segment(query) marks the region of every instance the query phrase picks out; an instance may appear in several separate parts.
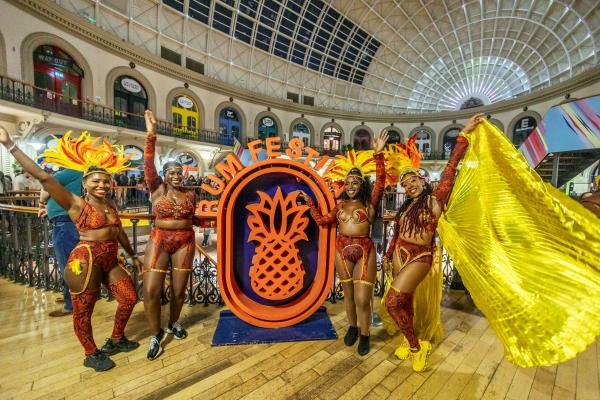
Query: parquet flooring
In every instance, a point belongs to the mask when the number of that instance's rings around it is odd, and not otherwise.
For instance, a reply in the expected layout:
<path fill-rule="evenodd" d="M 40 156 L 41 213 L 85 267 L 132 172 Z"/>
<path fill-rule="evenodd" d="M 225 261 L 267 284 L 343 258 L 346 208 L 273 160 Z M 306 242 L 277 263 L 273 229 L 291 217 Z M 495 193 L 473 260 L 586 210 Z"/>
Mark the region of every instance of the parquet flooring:
<path fill-rule="evenodd" d="M 163 356 L 152 362 L 146 360 L 148 333 L 141 303 L 137 305 L 127 329 L 128 337 L 141 341 L 141 348 L 131 353 L 114 356 L 117 367 L 105 373 L 96 373 L 82 366 L 83 353 L 74 335 L 70 317 L 50 318 L 47 313 L 58 306 L 54 304 L 55 293 L 45 292 L 0 279 L 0 399 L 7 399 L 240 399 L 473 399 L 505 399 L 600 400 L 600 342 L 595 343 L 577 358 L 554 367 L 522 369 L 504 360 L 502 347 L 484 319 L 461 292 L 451 293 L 445 300 L 442 315 L 446 331 L 446 339 L 434 349 L 429 369 L 422 373 L 413 373 L 409 361 L 398 361 L 392 354 L 399 341 L 398 336 L 390 337 L 380 328 L 372 328 L 372 350 L 367 357 L 359 357 L 353 348 L 344 347 L 342 340 L 222 347 L 211 347 L 210 343 L 220 309 L 216 307 L 185 306 L 183 322 L 190 334 L 186 340 L 179 341 L 168 339 Z M 115 303 L 102 300 L 97 303 L 93 321 L 95 337 L 99 347 L 111 333 Z M 325 304 L 340 337 L 344 334 L 346 325 L 342 304 Z"/>

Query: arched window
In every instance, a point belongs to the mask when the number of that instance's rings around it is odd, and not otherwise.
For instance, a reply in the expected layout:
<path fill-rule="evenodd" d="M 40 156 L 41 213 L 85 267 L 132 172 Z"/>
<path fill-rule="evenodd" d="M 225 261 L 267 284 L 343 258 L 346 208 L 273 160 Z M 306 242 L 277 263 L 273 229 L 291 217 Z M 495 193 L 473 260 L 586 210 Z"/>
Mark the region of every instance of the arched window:
<path fill-rule="evenodd" d="M 513 129 L 513 143 L 517 148 L 521 146 L 527 138 L 532 131 L 537 127 L 537 121 L 534 117 L 530 116 L 525 116 L 517 121 Z"/>
<path fill-rule="evenodd" d="M 430 132 L 428 129 L 420 128 L 413 131 L 413 135 L 416 134 L 417 136 L 415 143 L 418 149 L 422 154 L 427 155 L 431 153 L 432 140 Z"/>
<path fill-rule="evenodd" d="M 266 117 L 261 118 L 259 122 L 258 131 L 258 139 L 263 140 L 269 137 L 274 137 L 278 136 L 278 127 L 276 122 L 273 118 L 269 116 L 264 116 Z"/>
<path fill-rule="evenodd" d="M 445 158 L 446 158 L 450 155 L 456 144 L 456 139 L 460 133 L 460 128 L 450 128 L 444 133 L 443 140 L 443 150 Z"/>
<path fill-rule="evenodd" d="M 84 72 L 67 53 L 58 47 L 49 45 L 43 45 L 36 48 L 33 53 L 34 65 L 34 85 L 36 86 L 35 97 L 36 106 L 44 109 L 48 102 L 52 102 L 55 107 L 59 108 L 61 113 L 71 115 L 77 116 L 81 114 L 81 92 L 82 81 Z"/>
<path fill-rule="evenodd" d="M 310 138 L 311 133 L 309 127 L 305 124 L 306 123 L 300 122 L 293 126 L 293 130 L 292 135 L 293 138 L 297 137 L 301 139 L 304 143 L 305 146 L 309 146 Z"/>
<path fill-rule="evenodd" d="M 192 99 L 184 95 L 174 97 L 171 106 L 173 125 L 178 128 L 190 131 L 196 131 L 199 125 L 199 117 L 198 108 Z"/>
<path fill-rule="evenodd" d="M 114 83 L 114 103 L 116 120 L 121 122 L 125 126 L 140 129 L 145 129 L 145 124 L 143 116 L 145 111 L 148 107 L 148 96 L 146 91 L 142 84 L 130 76 L 122 75 L 117 78 Z"/>
<path fill-rule="evenodd" d="M 219 117 L 219 129 L 221 133 L 230 136 L 232 136 L 240 140 L 242 136 L 242 125 L 240 119 L 236 110 L 230 107 L 227 107 L 220 112 Z"/>
<path fill-rule="evenodd" d="M 341 132 L 334 126 L 329 126 L 323 131 L 324 142 L 323 146 L 324 148 L 324 152 L 334 154 L 339 153 L 341 145 Z"/>
<path fill-rule="evenodd" d="M 388 129 L 387 131 L 389 136 L 388 139 L 387 144 L 397 144 L 402 142 L 402 137 L 401 132 L 395 129 Z"/>
<path fill-rule="evenodd" d="M 354 133 L 353 142 L 353 148 L 356 150 L 368 150 L 372 148 L 371 141 L 371 135 L 366 129 L 360 129 Z"/>

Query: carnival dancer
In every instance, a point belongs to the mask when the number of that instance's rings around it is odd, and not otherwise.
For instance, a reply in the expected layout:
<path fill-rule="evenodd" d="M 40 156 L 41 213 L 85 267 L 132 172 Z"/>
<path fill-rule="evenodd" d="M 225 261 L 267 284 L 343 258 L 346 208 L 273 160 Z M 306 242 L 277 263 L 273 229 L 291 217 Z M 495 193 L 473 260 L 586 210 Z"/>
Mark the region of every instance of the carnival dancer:
<path fill-rule="evenodd" d="M 144 263 L 145 268 L 144 281 L 144 308 L 150 327 L 151 335 L 147 357 L 151 360 L 156 359 L 163 351 L 162 344 L 166 337 L 166 333 L 161 327 L 161 298 L 166 273 L 171 273 L 171 283 L 170 312 L 167 332 L 173 334 L 175 339 L 185 339 L 188 334 L 178 321 L 185 298 L 185 293 L 195 253 L 195 234 L 192 225 L 196 204 L 195 191 L 183 188 L 183 168 L 180 163 L 172 161 L 165 163 L 162 169 L 164 180 L 159 177 L 154 163 L 156 139 L 156 121 L 152 112 L 147 110 L 145 116 L 147 131 L 144 153 L 144 167 L 146 184 L 150 193 L 155 220 L 148 243 Z M 169 262 L 172 267 L 169 271 Z"/>
<path fill-rule="evenodd" d="M 477 114 L 470 119 L 458 137 L 457 142 L 435 190 L 425 181 L 416 168 L 407 168 L 399 174 L 400 183 L 407 197 L 398 211 L 395 221 L 396 225 L 394 237 L 386 254 L 386 258 L 391 259 L 393 267 L 393 280 L 385 298 L 385 304 L 388 312 L 398 326 L 405 339 L 395 353 L 398 358 L 405 359 L 412 355 L 413 360 L 412 365 L 414 371 L 423 371 L 427 365 L 432 346 L 428 340 L 419 340 L 415 332 L 413 321 L 414 314 L 413 303 L 414 292 L 430 271 L 433 260 L 433 239 L 439 218 L 447 203 L 453 186 L 458 164 L 462 159 L 468 146 L 467 136 L 484 118 L 483 114 Z"/>
<path fill-rule="evenodd" d="M 367 355 L 370 349 L 371 297 L 376 276 L 376 253 L 370 233 L 383 192 L 386 178 L 383 149 L 388 138 L 388 131 L 382 130 L 374 141 L 374 154 L 370 151 L 355 153 L 351 151 L 346 159 L 340 156 L 329 170 L 328 175 L 333 181 L 344 179 L 344 192 L 340 201 L 333 210 L 326 215 L 322 215 L 308 195 L 302 191 L 299 197 L 304 199 L 309 206 L 311 215 L 317 224 L 322 226 L 337 223 L 339 232 L 336 241 L 335 267 L 340 278 L 344 293 L 344 302 L 349 326 L 343 342 L 348 346 L 353 345 L 361 334 L 357 351 L 359 355 Z M 376 170 L 376 180 L 373 189 L 366 175 L 371 172 L 374 166 Z"/>
<path fill-rule="evenodd" d="M 80 241 L 70 254 L 64 276 L 71 292 L 75 333 L 85 350 L 84 366 L 92 368 L 97 371 L 105 371 L 116 365 L 108 356 L 121 352 L 128 352 L 137 348 L 140 344 L 127 339 L 123 332 L 138 298 L 130 276 L 118 258 L 118 244 L 130 255 L 135 266 L 141 271 L 142 266 L 123 229 L 114 202 L 106 198 L 111 187 L 111 174 L 128 169 L 126 165 L 129 158 L 125 156 L 123 148 L 111 145 L 106 139 L 98 145 L 98 139 L 93 140 L 85 131 L 79 138 L 72 140 L 69 132 L 59 139 L 57 147 L 46 150 L 42 155 L 44 163 L 50 163 L 69 169 L 83 172 L 83 196 L 79 197 L 69 191 L 44 171 L 14 144 L 8 132 L 0 127 L 0 141 L 23 167 L 27 171 L 40 181 L 45 189 L 69 215 L 79 231 Z M 100 293 L 100 285 L 104 281 L 118 303 L 112 335 L 99 351 L 92 335 L 91 315 Z"/>

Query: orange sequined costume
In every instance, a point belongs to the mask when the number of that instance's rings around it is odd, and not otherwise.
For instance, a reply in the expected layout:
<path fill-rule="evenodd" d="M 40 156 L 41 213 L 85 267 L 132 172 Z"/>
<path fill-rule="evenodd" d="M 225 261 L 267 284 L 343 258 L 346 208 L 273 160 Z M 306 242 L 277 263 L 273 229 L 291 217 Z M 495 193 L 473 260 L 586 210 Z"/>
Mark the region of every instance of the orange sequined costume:
<path fill-rule="evenodd" d="M 401 269 L 412 263 L 423 263 L 431 266 L 433 259 L 433 244 L 423 245 L 410 243 L 400 238 L 400 225 L 411 207 L 418 203 L 413 202 L 407 209 L 396 217 L 395 232 L 385 257 L 391 260 L 395 258 L 399 262 Z M 413 325 L 414 310 L 413 305 L 413 293 L 400 292 L 392 286 L 387 295 L 385 302 L 387 310 L 409 343 L 412 349 L 420 349 L 420 344 Z M 437 199 L 442 211 L 450 196 L 454 183 L 458 165 L 464 156 L 468 146 L 468 140 L 462 136 L 458 136 L 456 145 L 442 174 L 439 183 L 431 195 Z M 439 218 L 435 217 L 431 208 L 426 206 L 419 215 L 417 232 L 427 231 L 435 232 Z"/>
<path fill-rule="evenodd" d="M 355 263 L 362 259 L 362 266 L 359 282 L 370 284 L 374 284 L 368 277 L 367 259 L 370 251 L 375 248 L 372 240 L 369 236 L 350 237 L 339 233 L 336 239 L 336 250 L 340 256 L 344 264 L 344 268 L 345 276 L 340 277 L 342 282 L 348 282 L 353 280 L 353 275 L 346 265 L 346 261 Z M 355 223 L 361 223 L 368 220 L 368 208 L 354 210 L 352 215 L 346 216 L 341 206 L 341 202 L 326 215 L 322 215 L 309 197 L 308 202 L 311 215 L 318 225 L 326 225 L 343 222 L 347 222 L 351 220 Z M 376 180 L 372 192 L 370 200 L 370 205 L 377 209 L 381 200 L 383 194 L 385 183 L 385 169 L 383 152 L 373 155 L 376 163 Z"/>
<path fill-rule="evenodd" d="M 84 348 L 86 356 L 98 351 L 94 340 L 91 319 L 95 303 L 100 293 L 99 289 L 91 289 L 87 287 L 92 273 L 92 268 L 100 268 L 105 276 L 114 268 L 120 267 L 118 260 L 118 244 L 116 240 L 87 241 L 82 239 L 70 254 L 67 264 L 75 271 L 78 267 L 80 272 L 85 269 L 85 279 L 82 290 L 77 293 L 70 291 L 73 304 L 73 317 L 75 333 Z M 125 328 L 137 300 L 137 295 L 130 277 L 126 276 L 110 284 L 108 288 L 118 303 L 112 337 L 117 339 L 123 337 Z M 116 209 L 109 207 L 109 214 L 114 218 L 113 222 L 109 222 L 107 216 L 85 200 L 85 206 L 75 224 L 80 233 L 111 226 L 120 227 L 121 223 Z"/>
<path fill-rule="evenodd" d="M 186 251 L 183 265 L 174 267 L 179 270 L 190 270 L 195 253 L 195 234 L 192 228 L 180 229 L 167 229 L 154 227 L 151 232 L 151 236 L 155 250 L 150 265 L 151 270 L 155 270 L 161 272 L 167 272 L 164 265 L 157 268 L 156 263 L 161 251 L 164 251 L 170 255 L 185 247 Z M 185 199 L 182 203 L 178 203 L 167 195 L 166 191 L 158 200 L 153 203 L 153 211 L 156 221 L 165 220 L 192 220 L 194 216 L 196 200 L 196 196 L 194 190 L 185 191 Z M 148 135 L 146 139 L 144 153 L 144 167 L 146 184 L 150 193 L 154 192 L 164 181 L 159 177 L 154 164 L 154 160 L 156 140 L 156 135 Z"/>

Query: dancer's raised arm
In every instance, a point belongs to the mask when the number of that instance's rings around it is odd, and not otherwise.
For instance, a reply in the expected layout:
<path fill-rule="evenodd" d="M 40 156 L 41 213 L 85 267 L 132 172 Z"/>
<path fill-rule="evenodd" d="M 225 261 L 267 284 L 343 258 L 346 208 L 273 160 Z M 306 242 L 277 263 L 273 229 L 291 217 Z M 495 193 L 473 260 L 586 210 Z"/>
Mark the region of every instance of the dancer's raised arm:
<path fill-rule="evenodd" d="M 15 144 L 9 134 L 4 128 L 0 127 L 0 141 L 20 164 L 28 172 L 41 183 L 44 188 L 56 201 L 61 207 L 68 211 L 77 210 L 81 210 L 83 205 L 83 201 L 65 188 L 59 183 L 49 174 L 42 169 Z"/>
<path fill-rule="evenodd" d="M 144 163 L 145 181 L 149 191 L 152 196 L 161 196 L 164 190 L 162 183 L 164 183 L 158 174 L 154 163 L 156 142 L 157 138 L 156 131 L 156 120 L 152 112 L 153 111 L 145 110 L 145 119 L 147 130 L 147 135 L 145 140 L 144 155 Z"/>

